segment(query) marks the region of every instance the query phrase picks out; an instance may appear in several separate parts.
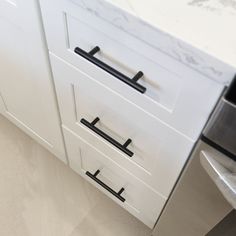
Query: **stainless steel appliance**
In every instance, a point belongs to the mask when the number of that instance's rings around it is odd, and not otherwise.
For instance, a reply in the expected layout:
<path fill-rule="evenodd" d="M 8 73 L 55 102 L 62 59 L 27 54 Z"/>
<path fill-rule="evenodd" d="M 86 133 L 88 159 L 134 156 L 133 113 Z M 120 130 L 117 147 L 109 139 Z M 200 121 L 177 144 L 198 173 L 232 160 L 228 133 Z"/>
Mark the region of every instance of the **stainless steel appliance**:
<path fill-rule="evenodd" d="M 152 236 L 229 236 L 236 235 L 236 214 L 233 210 L 236 206 L 236 76 L 235 78 L 220 100 L 206 126 L 201 137 L 194 150 L 160 217 L 153 232 Z"/>

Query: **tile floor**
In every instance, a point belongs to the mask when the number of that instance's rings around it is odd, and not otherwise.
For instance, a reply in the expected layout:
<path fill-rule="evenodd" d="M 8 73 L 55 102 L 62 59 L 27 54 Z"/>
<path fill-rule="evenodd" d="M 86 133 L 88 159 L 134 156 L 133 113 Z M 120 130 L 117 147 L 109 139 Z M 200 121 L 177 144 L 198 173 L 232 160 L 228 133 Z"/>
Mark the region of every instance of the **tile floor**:
<path fill-rule="evenodd" d="M 3 236 L 149 236 L 151 233 L 148 228 L 85 181 L 55 157 L 16 127 L 0 115 L 0 235 Z"/>

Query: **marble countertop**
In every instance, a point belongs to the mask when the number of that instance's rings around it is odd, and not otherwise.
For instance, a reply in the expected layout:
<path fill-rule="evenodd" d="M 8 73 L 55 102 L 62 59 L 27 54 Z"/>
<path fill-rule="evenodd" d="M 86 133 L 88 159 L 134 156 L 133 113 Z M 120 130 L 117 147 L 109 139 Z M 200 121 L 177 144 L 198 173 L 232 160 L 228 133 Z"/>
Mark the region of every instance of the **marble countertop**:
<path fill-rule="evenodd" d="M 221 83 L 228 84 L 233 78 L 236 73 L 236 32 L 235 28 L 236 22 L 236 0 L 179 0 L 177 1 L 169 0 L 77 0 L 72 0 L 95 15 L 100 17 L 132 35 L 146 42 L 157 49 L 209 77 Z"/>

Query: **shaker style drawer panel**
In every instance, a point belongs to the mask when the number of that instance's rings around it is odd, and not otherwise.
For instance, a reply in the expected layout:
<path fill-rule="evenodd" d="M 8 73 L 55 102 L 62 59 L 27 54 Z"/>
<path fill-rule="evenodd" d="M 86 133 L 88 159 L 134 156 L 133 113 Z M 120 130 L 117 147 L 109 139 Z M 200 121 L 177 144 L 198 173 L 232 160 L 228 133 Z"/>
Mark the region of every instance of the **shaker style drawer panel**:
<path fill-rule="evenodd" d="M 70 167 L 77 172 L 112 199 L 151 228 L 153 227 L 161 210 L 165 203 L 166 199 L 153 191 L 131 174 L 116 164 L 107 156 L 103 154 L 74 134 L 66 128 L 63 129 L 69 159 Z"/>
<path fill-rule="evenodd" d="M 223 88 L 223 86 L 216 83 L 203 76 L 141 41 L 125 32 L 117 28 L 88 11 L 83 9 L 71 1 L 67 0 L 59 0 L 56 5 L 52 0 L 41 0 L 42 11 L 47 39 L 50 51 L 70 63 L 77 67 L 95 79 L 157 118 L 179 131 L 193 140 L 197 139 L 203 127 Z"/>
<path fill-rule="evenodd" d="M 142 55 L 135 51 L 130 49 L 124 45 L 111 35 L 103 33 L 97 29 L 90 26 L 74 17 L 67 16 L 68 34 L 68 38 L 70 42 L 70 47 L 79 59 L 83 58 L 91 64 L 91 68 L 95 70 L 103 70 L 105 75 L 107 75 L 108 81 L 103 81 L 95 77 L 98 81 L 105 83 L 113 89 L 115 89 L 120 93 L 125 96 L 122 92 L 122 87 L 127 92 L 131 91 L 138 94 L 140 98 L 147 101 L 154 106 L 157 104 L 161 106 L 165 109 L 171 112 L 174 108 L 177 99 L 183 83 L 179 77 L 151 61 L 147 59 Z M 95 48 L 100 48 L 96 51 L 93 53 L 89 51 Z M 83 69 L 86 73 L 90 74 L 89 70 Z M 92 72 L 90 76 L 95 76 Z"/>
<path fill-rule="evenodd" d="M 146 113 L 138 107 L 103 85 L 96 80 L 90 77 L 76 68 L 67 64 L 57 57 L 51 55 L 51 59 L 56 88 L 61 115 L 63 124 L 103 152 L 112 157 L 114 161 L 128 170 L 149 185 L 158 192 L 167 197 L 169 194 L 184 164 L 193 145 L 193 142 L 155 118 Z"/>

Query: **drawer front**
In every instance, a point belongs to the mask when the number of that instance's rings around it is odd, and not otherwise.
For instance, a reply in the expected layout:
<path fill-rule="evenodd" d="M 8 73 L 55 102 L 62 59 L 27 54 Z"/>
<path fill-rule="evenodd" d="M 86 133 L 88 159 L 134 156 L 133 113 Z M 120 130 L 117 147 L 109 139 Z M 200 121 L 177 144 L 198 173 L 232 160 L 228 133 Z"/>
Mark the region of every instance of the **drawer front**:
<path fill-rule="evenodd" d="M 159 214 L 165 203 L 166 199 L 156 193 L 142 182 L 113 162 L 111 158 L 103 154 L 86 142 L 71 132 L 71 131 L 64 127 L 63 130 L 65 138 L 69 161 L 71 168 L 81 175 L 120 205 L 147 225 L 148 227 L 153 228 Z M 96 177 L 94 174 L 97 172 Z"/>
<path fill-rule="evenodd" d="M 51 1 L 45 0 L 41 0 L 42 9 L 47 39 L 50 51 L 87 73 L 92 77 L 157 118 L 168 124 L 193 140 L 197 139 L 224 86 L 214 82 L 174 60 L 157 50 L 108 23 L 100 18 L 88 13 L 77 5 L 68 0 L 59 0 L 56 5 Z M 145 75 L 138 79 L 137 84 L 146 88 L 146 92 L 142 93 L 133 88 L 131 80 L 140 70 Z M 87 53 L 97 46 L 101 49 L 92 56 Z M 73 50 L 77 47 L 81 50 L 77 50 L 80 55 L 76 54 Z"/>
<path fill-rule="evenodd" d="M 56 88 L 58 99 L 63 124 L 103 152 L 112 157 L 114 161 L 128 170 L 140 179 L 145 182 L 158 192 L 165 196 L 168 196 L 192 148 L 194 142 L 188 139 L 182 135 L 148 114 L 135 105 L 126 100 L 87 75 L 80 71 L 75 67 L 70 66 L 57 57 L 51 55 L 51 59 Z"/>

